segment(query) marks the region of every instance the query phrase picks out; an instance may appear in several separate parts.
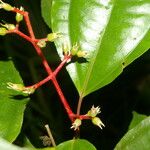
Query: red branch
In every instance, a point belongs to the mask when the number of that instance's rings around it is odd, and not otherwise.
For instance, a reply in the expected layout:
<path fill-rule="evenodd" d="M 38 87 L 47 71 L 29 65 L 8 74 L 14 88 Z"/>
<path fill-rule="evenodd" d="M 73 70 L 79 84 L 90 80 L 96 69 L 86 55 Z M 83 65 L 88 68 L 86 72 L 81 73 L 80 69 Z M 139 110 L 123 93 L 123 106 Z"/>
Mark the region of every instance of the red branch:
<path fill-rule="evenodd" d="M 54 74 L 52 74 L 39 82 L 31 86 L 27 86 L 27 88 L 32 88 L 33 87 L 35 89 L 39 88 L 41 86 L 51 80 L 54 75 L 55 77 L 58 73 L 66 63 L 71 57 L 70 54 L 68 57 L 67 55 L 64 59 L 55 70 L 53 73 Z"/>
<path fill-rule="evenodd" d="M 45 69 L 48 74 L 48 77 L 47 77 L 41 81 L 31 86 L 29 86 L 26 88 L 34 87 L 35 89 L 41 86 L 50 80 L 52 80 L 53 83 L 57 92 L 64 107 L 71 121 L 74 122 L 75 119 L 78 118 L 82 120 L 85 119 L 91 119 L 91 117 L 84 115 L 74 114 L 67 101 L 57 81 L 56 76 L 62 68 L 72 56 L 70 55 L 68 55 L 64 56 L 64 59 L 55 70 L 56 71 L 52 71 L 52 70 L 47 61 L 41 49 L 37 44 L 40 40 L 44 40 L 47 41 L 47 38 L 40 39 L 36 39 L 34 34 L 30 19 L 29 18 L 28 12 L 17 9 L 19 8 L 14 8 L 12 11 L 16 13 L 18 13 L 24 16 L 24 19 L 30 36 L 26 35 L 19 30 L 19 24 L 17 24 L 15 29 L 7 31 L 7 33 L 14 33 L 20 36 L 28 41 L 32 44 L 40 58 L 41 58 L 43 65 Z"/>
<path fill-rule="evenodd" d="M 74 117 L 75 115 L 69 105 L 60 87 L 54 74 L 53 73 L 53 72 L 48 63 L 42 51 L 38 45 L 37 44 L 38 39 L 35 39 L 35 37 L 32 27 L 29 17 L 28 12 L 19 10 L 18 8 L 15 8 L 11 11 L 18 13 L 19 13 L 24 16 L 25 22 L 27 26 L 29 34 L 31 35 L 29 36 L 28 36 L 19 31 L 17 27 L 15 30 L 9 31 L 7 32 L 10 33 L 15 33 L 19 35 L 31 43 L 34 47 L 37 53 L 41 59 L 46 71 L 47 72 L 50 77 L 51 75 L 51 79 L 55 87 L 58 94 L 63 105 L 67 112 L 69 117 L 72 122 L 74 121 Z"/>

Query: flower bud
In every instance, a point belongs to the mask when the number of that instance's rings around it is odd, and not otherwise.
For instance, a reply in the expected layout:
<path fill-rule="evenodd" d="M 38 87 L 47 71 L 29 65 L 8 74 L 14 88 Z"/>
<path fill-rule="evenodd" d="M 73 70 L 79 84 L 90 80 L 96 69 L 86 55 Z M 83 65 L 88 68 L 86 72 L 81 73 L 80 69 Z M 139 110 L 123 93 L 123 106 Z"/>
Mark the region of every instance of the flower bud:
<path fill-rule="evenodd" d="M 78 57 L 85 57 L 87 54 L 87 52 L 85 51 L 78 51 L 77 54 Z"/>
<path fill-rule="evenodd" d="M 71 127 L 71 129 L 77 130 L 82 123 L 83 122 L 79 119 L 76 119 L 73 123 Z"/>
<path fill-rule="evenodd" d="M 23 87 L 25 88 L 21 91 L 25 94 L 29 94 L 29 95 L 34 93 L 35 92 L 35 88 L 33 87 L 29 87 L 31 88 Z"/>
<path fill-rule="evenodd" d="M 62 46 L 63 54 L 66 55 L 70 54 L 70 49 L 68 44 L 67 43 L 63 43 Z"/>
<path fill-rule="evenodd" d="M 0 35 L 3 36 L 7 34 L 7 29 L 2 27 L 0 27 Z"/>
<path fill-rule="evenodd" d="M 5 3 L 1 0 L 0 1 L 0 8 L 2 8 L 7 11 L 10 11 L 14 9 L 12 6 L 6 3 Z"/>
<path fill-rule="evenodd" d="M 7 88 L 12 89 L 19 92 L 23 92 L 25 94 L 30 94 L 34 93 L 35 89 L 34 87 L 28 87 L 30 88 L 26 87 L 25 87 L 21 84 L 15 84 L 10 82 L 6 84 L 8 85 Z"/>
<path fill-rule="evenodd" d="M 17 13 L 16 16 L 16 20 L 18 23 L 22 21 L 23 19 L 23 15 L 22 15 L 19 13 Z M 23 11 L 24 10 L 23 7 L 20 7 L 20 10 Z"/>
<path fill-rule="evenodd" d="M 77 55 L 77 54 L 79 47 L 76 43 L 75 46 L 74 44 L 71 50 L 71 54 L 74 56 Z"/>
<path fill-rule="evenodd" d="M 92 119 L 92 123 L 97 126 L 101 129 L 103 128 L 101 127 L 105 127 L 105 126 L 99 117 L 93 117 Z"/>
<path fill-rule="evenodd" d="M 7 27 L 8 30 L 14 30 L 16 28 L 14 24 L 8 24 Z"/>
<path fill-rule="evenodd" d="M 14 30 L 16 28 L 14 24 L 1 24 L 1 25 L 9 30 Z"/>
<path fill-rule="evenodd" d="M 42 40 L 38 41 L 37 45 L 41 48 L 47 47 L 46 46 L 46 41 L 45 40 Z"/>
<path fill-rule="evenodd" d="M 47 40 L 51 42 L 52 42 L 56 39 L 61 37 L 62 35 L 59 33 L 51 33 L 47 35 Z"/>

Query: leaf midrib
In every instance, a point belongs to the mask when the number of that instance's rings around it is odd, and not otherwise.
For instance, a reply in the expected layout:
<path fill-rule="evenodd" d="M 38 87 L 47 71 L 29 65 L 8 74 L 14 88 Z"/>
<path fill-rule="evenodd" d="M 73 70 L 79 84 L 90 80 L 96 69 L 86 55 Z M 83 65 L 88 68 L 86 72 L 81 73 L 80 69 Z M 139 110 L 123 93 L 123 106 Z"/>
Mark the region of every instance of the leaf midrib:
<path fill-rule="evenodd" d="M 94 55 L 93 59 L 89 60 L 93 62 L 92 63 L 91 62 L 87 71 L 87 74 L 85 78 L 81 92 L 79 93 L 80 99 L 83 99 L 86 95 L 86 93 L 85 93 L 88 83 L 89 80 L 91 76 L 91 73 L 93 69 L 94 63 L 95 65 L 96 58 L 99 52 L 98 48 L 99 49 L 100 49 L 101 43 L 105 34 L 107 28 L 112 14 L 115 4 L 115 1 L 111 9 L 110 14 L 107 21 L 106 26 L 102 34 L 102 37 L 101 35 L 98 41 L 99 44 L 97 46 L 96 50 L 97 50 L 94 54 Z"/>

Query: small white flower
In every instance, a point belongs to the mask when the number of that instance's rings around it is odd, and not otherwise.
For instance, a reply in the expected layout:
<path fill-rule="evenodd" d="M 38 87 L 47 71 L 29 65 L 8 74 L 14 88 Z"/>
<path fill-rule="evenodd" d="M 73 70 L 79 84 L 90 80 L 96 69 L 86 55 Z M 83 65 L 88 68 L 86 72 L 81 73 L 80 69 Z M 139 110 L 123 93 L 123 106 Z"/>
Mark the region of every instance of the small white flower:
<path fill-rule="evenodd" d="M 100 108 L 99 106 L 95 107 L 94 108 L 94 104 L 91 109 L 88 111 L 87 115 L 91 117 L 95 117 L 96 116 L 100 113 L 101 113 Z"/>
<path fill-rule="evenodd" d="M 83 122 L 79 119 L 76 119 L 73 123 L 71 127 L 71 129 L 77 130 L 82 123 Z"/>
<path fill-rule="evenodd" d="M 99 117 L 95 117 L 93 118 L 92 119 L 92 123 L 97 126 L 101 129 L 104 127 L 105 127 L 105 126 Z"/>

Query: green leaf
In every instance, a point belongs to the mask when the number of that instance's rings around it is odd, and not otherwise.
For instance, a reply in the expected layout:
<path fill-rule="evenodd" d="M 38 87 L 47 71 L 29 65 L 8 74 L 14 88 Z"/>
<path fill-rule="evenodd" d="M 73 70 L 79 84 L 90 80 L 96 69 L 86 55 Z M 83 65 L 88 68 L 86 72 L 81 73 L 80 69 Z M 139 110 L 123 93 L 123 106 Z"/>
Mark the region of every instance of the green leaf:
<path fill-rule="evenodd" d="M 55 150 L 55 148 L 43 148 L 39 149 L 33 148 L 23 148 L 16 146 L 12 144 L 7 141 L 5 141 L 5 140 L 0 138 L 0 150 Z"/>
<path fill-rule="evenodd" d="M 48 12 L 49 16 L 47 16 L 51 18 L 51 27 L 54 32 L 58 32 L 63 33 L 64 36 L 55 42 L 58 52 L 61 58 L 63 57 L 62 52 L 62 45 L 64 42 L 68 43 L 70 47 L 76 43 L 80 44 L 80 49 L 88 52 L 87 58 L 87 62 L 81 62 L 71 63 L 66 67 L 79 93 L 81 98 L 94 91 L 106 85 L 111 82 L 122 72 L 125 67 L 145 52 L 150 46 L 150 6 L 150 0 L 143 0 L 139 1 L 135 0 L 98 0 L 60 0 L 53 0 L 52 3 L 51 11 L 50 13 L 49 8 L 41 10 L 45 13 Z"/>
<path fill-rule="evenodd" d="M 73 140 L 67 141 L 62 143 L 57 146 L 56 150 L 96 150 L 96 149 L 92 144 L 85 140 L 81 139 L 75 139 L 77 140 Z"/>
<path fill-rule="evenodd" d="M 14 145 L 8 142 L 3 139 L 0 138 L 0 150 L 96 150 L 96 149 L 92 144 L 85 140 L 81 139 L 67 141 L 60 144 L 57 147 L 53 148 L 49 148 L 51 147 L 45 148 L 22 148 Z"/>
<path fill-rule="evenodd" d="M 7 141 L 5 141 L 5 140 L 0 138 L 0 149 L 3 150 L 30 150 L 25 148 L 20 148 L 12 144 Z"/>
<path fill-rule="evenodd" d="M 129 127 L 129 130 L 133 128 L 139 123 L 147 117 L 146 115 L 138 114 L 137 112 L 133 112 L 133 117 Z"/>
<path fill-rule="evenodd" d="M 9 142 L 13 142 L 16 138 L 20 132 L 23 121 L 23 117 L 25 108 L 28 101 L 28 98 L 27 98 L 23 96 L 18 96 L 18 94 L 16 91 L 11 90 L 7 88 L 7 82 L 20 83 L 22 83 L 22 81 L 19 74 L 15 68 L 11 61 L 1 61 L 0 64 L 0 137 L 1 137 L 9 141 Z M 18 100 L 17 98 L 18 97 Z"/>
<path fill-rule="evenodd" d="M 41 0 L 41 6 L 43 10 L 47 10 L 46 11 L 42 11 L 42 15 L 46 23 L 50 28 L 51 26 L 51 10 L 52 0 Z"/>
<path fill-rule="evenodd" d="M 117 145 L 115 148 L 115 150 L 149 150 L 150 148 L 150 117 L 148 117 L 142 121 L 136 126 L 132 129 L 128 131 L 125 135 Z"/>

